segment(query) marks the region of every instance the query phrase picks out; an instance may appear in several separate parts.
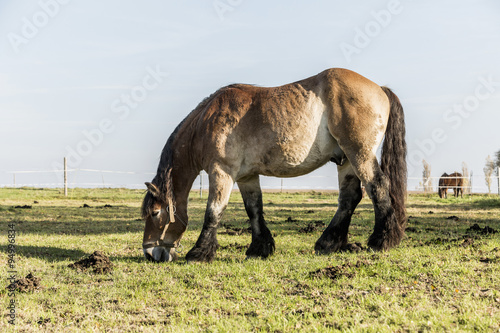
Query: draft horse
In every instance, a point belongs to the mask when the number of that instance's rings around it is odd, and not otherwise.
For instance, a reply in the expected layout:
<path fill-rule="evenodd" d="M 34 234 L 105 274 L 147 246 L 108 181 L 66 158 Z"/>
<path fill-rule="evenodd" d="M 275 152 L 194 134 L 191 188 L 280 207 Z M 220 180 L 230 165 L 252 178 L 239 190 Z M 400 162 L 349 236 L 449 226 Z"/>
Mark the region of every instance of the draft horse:
<path fill-rule="evenodd" d="M 207 172 L 209 180 L 209 195 L 201 233 L 195 245 L 186 255 L 186 261 L 212 262 L 218 249 L 217 230 L 235 181 L 239 187 L 250 222 L 252 233 L 251 243 L 246 253 L 247 257 L 267 257 L 275 251 L 274 239 L 265 222 L 259 176 L 294 177 L 306 174 L 333 160 L 337 163 L 340 192 L 337 212 L 315 245 L 316 254 L 326 254 L 341 250 L 348 246 L 348 230 L 354 210 L 362 198 L 362 182 L 374 205 L 375 217 L 374 231 L 369 238 L 368 245 L 375 250 L 386 250 L 399 244 L 404 234 L 406 219 L 405 207 L 406 189 L 406 150 L 404 112 L 398 97 L 388 88 L 382 87 L 354 72 L 344 69 L 336 68 L 326 70 L 307 79 L 277 87 L 266 88 L 242 84 L 234 84 L 222 88 L 203 100 L 173 131 L 162 151 L 156 175 L 152 181 L 145 184 L 148 190 L 142 203 L 142 216 L 145 221 L 143 251 L 146 258 L 155 261 L 171 261 L 177 259 L 176 250 L 188 224 L 188 196 L 193 182 L 202 169 Z M 380 164 L 377 160 L 376 152 L 385 135 Z"/>
<path fill-rule="evenodd" d="M 440 198 L 447 198 L 447 192 L 449 188 L 453 189 L 454 195 L 456 197 L 460 196 L 463 198 L 464 179 L 462 174 L 458 172 L 455 172 L 449 175 L 447 173 L 443 173 L 439 180 L 438 193 Z"/>

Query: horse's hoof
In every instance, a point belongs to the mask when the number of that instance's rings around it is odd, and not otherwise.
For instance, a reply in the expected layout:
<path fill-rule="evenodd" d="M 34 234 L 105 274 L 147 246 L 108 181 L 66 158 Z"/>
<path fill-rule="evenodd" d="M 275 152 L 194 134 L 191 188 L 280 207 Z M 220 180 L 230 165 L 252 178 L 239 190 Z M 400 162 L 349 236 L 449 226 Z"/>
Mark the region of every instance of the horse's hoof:
<path fill-rule="evenodd" d="M 216 247 L 208 249 L 204 249 L 197 247 L 193 247 L 186 255 L 186 261 L 189 262 L 205 262 L 209 263 L 212 262 L 215 257 L 216 249 Z"/>

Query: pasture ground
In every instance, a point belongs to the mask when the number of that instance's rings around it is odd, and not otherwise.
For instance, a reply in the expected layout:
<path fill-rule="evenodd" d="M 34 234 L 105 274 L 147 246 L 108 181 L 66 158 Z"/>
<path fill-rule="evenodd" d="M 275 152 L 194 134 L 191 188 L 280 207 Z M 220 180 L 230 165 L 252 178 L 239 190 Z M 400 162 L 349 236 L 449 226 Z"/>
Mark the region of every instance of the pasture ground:
<path fill-rule="evenodd" d="M 350 229 L 350 240 L 361 245 L 352 249 L 361 251 L 318 256 L 313 253 L 314 244 L 336 211 L 337 194 L 312 192 L 264 194 L 266 217 L 276 240 L 276 254 L 267 260 L 245 260 L 245 250 L 250 241 L 247 219 L 239 193 L 233 193 L 218 235 L 220 246 L 216 259 L 210 264 L 186 264 L 183 257 L 195 242 L 200 232 L 206 199 L 193 192 L 191 196 L 189 228 L 184 237 L 181 259 L 174 263 L 152 264 L 143 259 L 141 246 L 143 223 L 139 218 L 139 208 L 145 191 L 121 189 L 72 189 L 66 199 L 58 189 L 0 189 L 0 301 L 2 312 L 0 331 L 36 332 L 40 331 L 83 332 L 188 332 L 192 331 L 229 332 L 351 331 L 355 332 L 436 331 L 500 331 L 500 233 L 492 234 L 487 231 L 500 231 L 500 198 L 481 195 L 443 200 L 434 196 L 410 195 L 408 201 L 409 228 L 401 245 L 389 252 L 373 252 L 364 248 L 372 229 L 374 217 L 371 202 L 365 197 L 355 212 Z M 38 285 L 30 290 L 9 295 L 8 229 L 15 231 L 14 269 L 19 279 L 30 274 L 39 279 Z M 72 269 L 69 265 L 97 251 L 101 251 L 109 257 L 113 266 L 111 272 L 102 274 Z M 16 326 L 8 324 L 9 303 L 15 299 Z"/>

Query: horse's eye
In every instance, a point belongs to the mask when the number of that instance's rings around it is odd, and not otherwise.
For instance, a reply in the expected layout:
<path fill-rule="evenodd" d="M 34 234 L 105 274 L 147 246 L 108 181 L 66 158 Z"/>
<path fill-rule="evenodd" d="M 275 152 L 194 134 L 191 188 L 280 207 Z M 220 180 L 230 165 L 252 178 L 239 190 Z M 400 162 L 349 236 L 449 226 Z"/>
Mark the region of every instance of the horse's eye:
<path fill-rule="evenodd" d="M 160 213 L 160 212 L 158 209 L 157 211 L 153 211 L 152 214 L 153 217 L 157 217 Z"/>

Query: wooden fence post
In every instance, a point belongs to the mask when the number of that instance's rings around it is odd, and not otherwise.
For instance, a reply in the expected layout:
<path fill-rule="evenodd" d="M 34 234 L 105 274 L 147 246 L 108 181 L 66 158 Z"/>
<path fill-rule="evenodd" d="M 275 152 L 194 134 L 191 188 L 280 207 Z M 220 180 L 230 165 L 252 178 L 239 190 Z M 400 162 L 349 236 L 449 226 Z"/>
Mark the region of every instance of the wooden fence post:
<path fill-rule="evenodd" d="M 200 179 L 200 199 L 202 199 L 203 187 L 203 171 L 200 171 L 200 175 L 199 173 Z"/>
<path fill-rule="evenodd" d="M 498 192 L 499 197 L 500 195 L 500 166 L 497 166 L 497 178 Z"/>
<path fill-rule="evenodd" d="M 67 190 L 67 160 L 65 156 L 64 159 L 64 196 L 67 196 L 68 191 Z"/>
<path fill-rule="evenodd" d="M 470 176 L 470 190 L 469 194 L 472 195 L 473 185 L 473 172 L 471 169 Z"/>

